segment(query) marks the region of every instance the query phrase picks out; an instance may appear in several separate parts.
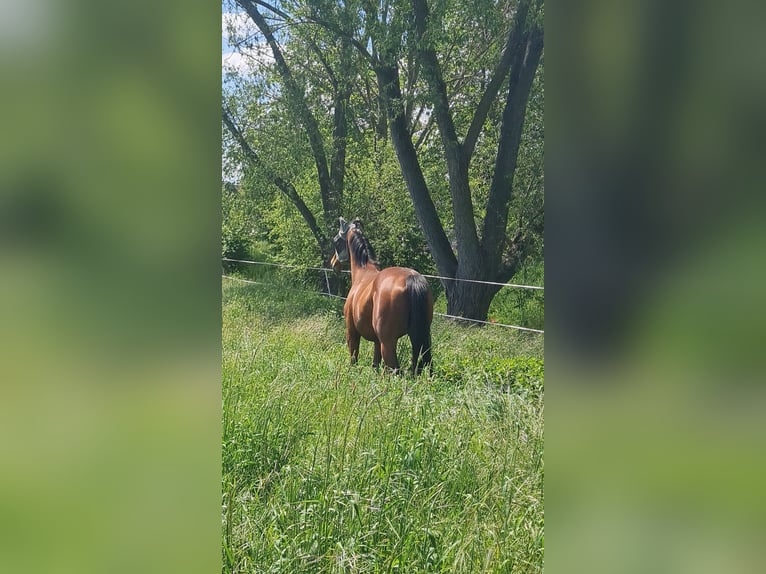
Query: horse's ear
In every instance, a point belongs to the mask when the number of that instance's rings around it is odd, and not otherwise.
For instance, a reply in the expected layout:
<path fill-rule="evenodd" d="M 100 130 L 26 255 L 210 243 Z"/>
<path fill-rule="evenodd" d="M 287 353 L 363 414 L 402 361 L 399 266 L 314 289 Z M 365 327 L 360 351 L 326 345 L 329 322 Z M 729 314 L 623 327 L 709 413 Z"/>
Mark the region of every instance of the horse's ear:
<path fill-rule="evenodd" d="M 352 222 L 352 224 L 353 226 L 361 231 L 363 228 L 361 220 L 357 216 Z"/>

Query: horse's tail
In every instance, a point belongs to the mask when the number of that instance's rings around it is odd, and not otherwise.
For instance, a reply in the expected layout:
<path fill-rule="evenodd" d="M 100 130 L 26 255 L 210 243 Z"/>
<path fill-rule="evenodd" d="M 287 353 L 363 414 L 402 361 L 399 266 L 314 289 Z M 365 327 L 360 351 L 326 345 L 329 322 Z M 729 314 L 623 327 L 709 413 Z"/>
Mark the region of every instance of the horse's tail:
<path fill-rule="evenodd" d="M 419 374 L 424 366 L 428 366 L 430 372 L 432 359 L 431 352 L 431 325 L 433 305 L 433 300 L 430 288 L 425 278 L 419 274 L 412 274 L 406 278 L 406 290 L 409 302 L 408 333 L 412 346 L 412 368 L 413 374 Z"/>

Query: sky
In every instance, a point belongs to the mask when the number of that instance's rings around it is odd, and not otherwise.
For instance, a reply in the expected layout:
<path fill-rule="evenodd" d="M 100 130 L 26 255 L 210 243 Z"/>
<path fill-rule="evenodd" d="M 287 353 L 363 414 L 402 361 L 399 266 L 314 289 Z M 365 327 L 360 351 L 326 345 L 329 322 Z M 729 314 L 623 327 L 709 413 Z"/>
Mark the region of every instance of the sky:
<path fill-rule="evenodd" d="M 222 12 L 222 70 L 224 74 L 228 71 L 235 70 L 242 74 L 248 73 L 253 56 L 262 59 L 271 60 L 271 55 L 264 42 L 257 43 L 251 48 L 241 48 L 237 51 L 229 42 L 229 26 L 233 26 L 236 37 L 242 38 L 248 36 L 252 38 L 258 30 L 255 25 L 244 12 Z"/>
<path fill-rule="evenodd" d="M 228 27 L 230 23 L 233 23 L 237 33 L 243 32 L 247 29 L 243 13 L 222 12 L 222 68 L 224 73 L 230 68 L 234 68 L 241 69 L 244 63 L 241 54 L 238 54 L 229 43 L 229 36 Z"/>

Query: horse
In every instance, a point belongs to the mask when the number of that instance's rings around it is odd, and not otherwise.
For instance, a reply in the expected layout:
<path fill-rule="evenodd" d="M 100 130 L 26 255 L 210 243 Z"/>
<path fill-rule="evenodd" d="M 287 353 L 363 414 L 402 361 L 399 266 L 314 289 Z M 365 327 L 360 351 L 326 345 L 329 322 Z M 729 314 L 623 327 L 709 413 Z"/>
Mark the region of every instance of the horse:
<path fill-rule="evenodd" d="M 357 218 L 350 225 L 340 216 L 340 231 L 334 238 L 335 253 L 331 260 L 332 269 L 339 271 L 341 263 L 349 262 L 351 271 L 351 286 L 344 307 L 346 330 L 346 340 L 353 365 L 357 362 L 361 337 L 374 343 L 373 367 L 378 368 L 382 358 L 386 366 L 396 373 L 400 373 L 397 352 L 397 341 L 405 334 L 409 336 L 412 346 L 412 375 L 419 375 L 426 366 L 432 373 L 431 334 L 431 325 L 433 317 L 433 295 L 425 278 L 414 269 L 399 267 L 380 268 L 371 245 L 363 234 L 361 221 Z"/>

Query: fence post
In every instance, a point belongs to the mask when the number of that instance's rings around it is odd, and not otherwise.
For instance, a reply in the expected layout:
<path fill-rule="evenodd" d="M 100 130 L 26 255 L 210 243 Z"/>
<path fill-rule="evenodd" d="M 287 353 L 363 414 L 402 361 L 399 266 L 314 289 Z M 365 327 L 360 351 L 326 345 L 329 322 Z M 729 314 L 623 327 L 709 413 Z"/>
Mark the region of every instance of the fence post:
<path fill-rule="evenodd" d="M 323 269 L 326 282 L 327 290 L 327 295 L 332 295 L 331 291 L 330 290 L 329 278 L 328 277 L 327 270 L 325 269 Z"/>

